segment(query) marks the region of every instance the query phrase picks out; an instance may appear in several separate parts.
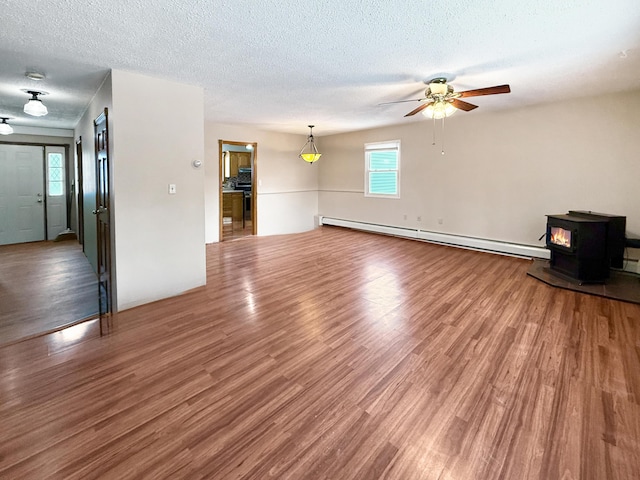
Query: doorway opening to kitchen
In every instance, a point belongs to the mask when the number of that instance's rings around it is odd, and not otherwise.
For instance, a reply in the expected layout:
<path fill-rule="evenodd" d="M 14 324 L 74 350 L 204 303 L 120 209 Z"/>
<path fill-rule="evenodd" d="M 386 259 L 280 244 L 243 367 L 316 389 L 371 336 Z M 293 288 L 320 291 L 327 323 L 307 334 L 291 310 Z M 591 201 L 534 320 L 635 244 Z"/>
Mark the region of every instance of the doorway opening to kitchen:
<path fill-rule="evenodd" d="M 257 214 L 256 210 L 257 202 L 256 194 L 257 174 L 257 142 L 246 142 L 219 140 L 219 158 L 220 186 L 219 190 L 220 220 L 220 241 L 235 239 L 257 234 Z"/>

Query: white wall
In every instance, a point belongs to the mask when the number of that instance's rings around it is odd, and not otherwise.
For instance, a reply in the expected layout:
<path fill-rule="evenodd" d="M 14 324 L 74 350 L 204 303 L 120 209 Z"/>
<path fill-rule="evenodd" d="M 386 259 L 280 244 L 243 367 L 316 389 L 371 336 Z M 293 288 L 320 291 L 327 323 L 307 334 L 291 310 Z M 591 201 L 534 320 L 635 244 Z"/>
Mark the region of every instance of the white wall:
<path fill-rule="evenodd" d="M 522 109 L 484 113 L 480 109 L 471 113 L 459 112 L 445 122 L 445 156 L 440 155 L 441 135 L 439 122 L 436 132 L 436 146 L 432 146 L 433 121 L 427 120 L 389 127 L 322 137 L 323 157 L 320 163 L 319 192 L 319 213 L 325 216 L 541 246 L 537 238 L 545 232 L 546 214 L 564 213 L 570 209 L 582 209 L 627 216 L 627 231 L 640 235 L 640 163 L 638 159 L 640 140 L 637 130 L 640 123 L 640 91 L 533 106 Z M 364 143 L 401 139 L 401 198 L 397 200 L 363 197 L 364 173 Z"/>
<path fill-rule="evenodd" d="M 298 156 L 300 150 L 306 141 L 307 134 L 295 135 L 269 132 L 245 126 L 238 126 L 207 123 L 205 127 L 205 169 L 206 239 L 207 243 L 217 242 L 219 238 L 219 189 L 220 185 L 218 140 L 245 142 L 258 142 L 254 173 L 258 180 L 256 199 L 258 235 L 267 235 L 295 233 L 314 229 L 317 212 L 318 192 L 318 164 L 310 165 L 301 160 Z"/>
<path fill-rule="evenodd" d="M 113 108 L 110 112 L 112 138 L 114 145 L 112 152 L 113 195 L 115 223 L 117 305 L 119 310 L 175 295 L 206 283 L 205 231 L 204 226 L 204 168 L 193 168 L 192 161 L 204 159 L 204 135 L 203 92 L 201 88 L 115 70 L 112 72 Z M 169 196 L 168 184 L 175 184 L 177 193 Z"/>

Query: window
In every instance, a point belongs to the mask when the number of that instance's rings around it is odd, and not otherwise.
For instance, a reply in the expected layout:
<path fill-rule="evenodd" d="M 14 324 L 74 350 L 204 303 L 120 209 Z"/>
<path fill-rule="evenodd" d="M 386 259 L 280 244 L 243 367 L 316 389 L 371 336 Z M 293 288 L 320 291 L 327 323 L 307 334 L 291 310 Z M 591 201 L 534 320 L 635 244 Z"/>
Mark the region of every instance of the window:
<path fill-rule="evenodd" d="M 64 195 L 64 165 L 62 153 L 48 153 L 47 160 L 48 196 L 60 196 Z"/>
<path fill-rule="evenodd" d="M 400 198 L 399 184 L 400 162 L 400 141 L 394 141 L 365 144 L 365 196 L 370 196 L 394 198 Z"/>

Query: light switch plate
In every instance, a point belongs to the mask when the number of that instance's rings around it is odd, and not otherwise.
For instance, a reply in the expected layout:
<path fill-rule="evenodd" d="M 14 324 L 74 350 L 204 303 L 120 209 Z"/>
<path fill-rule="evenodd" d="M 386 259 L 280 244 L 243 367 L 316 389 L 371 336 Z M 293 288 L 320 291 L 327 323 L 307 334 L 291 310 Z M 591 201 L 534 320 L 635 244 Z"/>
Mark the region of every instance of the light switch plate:
<path fill-rule="evenodd" d="M 168 191 L 169 194 L 176 194 L 176 185 L 174 184 L 169 184 Z"/>

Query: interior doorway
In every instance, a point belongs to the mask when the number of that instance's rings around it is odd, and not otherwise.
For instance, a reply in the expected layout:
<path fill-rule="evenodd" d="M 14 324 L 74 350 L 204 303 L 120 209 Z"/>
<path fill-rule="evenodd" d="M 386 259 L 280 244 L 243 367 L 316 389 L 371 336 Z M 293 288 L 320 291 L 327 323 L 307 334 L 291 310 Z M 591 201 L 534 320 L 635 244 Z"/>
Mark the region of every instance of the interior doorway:
<path fill-rule="evenodd" d="M 69 144 L 27 143 L 0 143 L 0 346 L 9 344 L 69 326 L 95 316 L 98 311 L 96 280 L 95 274 L 75 237 L 58 235 L 68 226 L 71 216 L 68 210 L 73 192 L 74 165 L 69 156 Z M 4 207 L 11 210 L 11 214 L 3 215 Z M 3 226 L 4 222 L 9 222 L 8 229 Z"/>
<path fill-rule="evenodd" d="M 257 177 L 257 142 L 246 142 L 219 140 L 219 171 L 220 175 L 219 194 L 220 241 L 235 239 L 257 234 L 257 197 L 256 193 Z"/>

